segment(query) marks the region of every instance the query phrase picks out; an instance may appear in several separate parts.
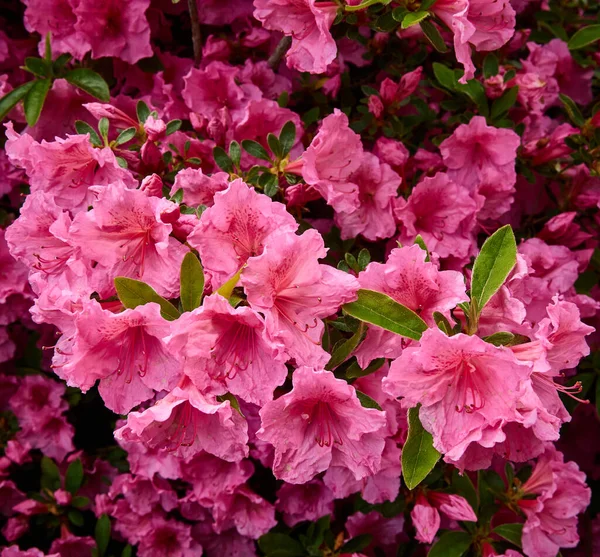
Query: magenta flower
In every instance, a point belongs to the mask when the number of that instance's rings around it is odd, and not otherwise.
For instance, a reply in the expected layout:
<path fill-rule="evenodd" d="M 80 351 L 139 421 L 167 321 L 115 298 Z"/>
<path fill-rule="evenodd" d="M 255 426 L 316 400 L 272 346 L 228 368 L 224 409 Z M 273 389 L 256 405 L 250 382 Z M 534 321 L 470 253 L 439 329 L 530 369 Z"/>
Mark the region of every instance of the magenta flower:
<path fill-rule="evenodd" d="M 190 245 L 198 250 L 205 269 L 210 273 L 213 289 L 217 289 L 236 273 L 247 261 L 249 257 L 261 255 L 265 245 L 273 235 L 284 232 L 296 232 L 298 225 L 295 220 L 287 211 L 283 204 L 271 201 L 267 196 L 257 193 L 254 189 L 249 187 L 239 178 L 230 183 L 226 190 L 215 195 L 214 206 L 207 209 L 202 215 L 199 223 L 187 239 Z"/>
<path fill-rule="evenodd" d="M 282 512 L 284 522 L 291 527 L 298 523 L 306 520 L 315 521 L 326 515 L 332 515 L 334 510 L 334 495 L 330 489 L 319 479 L 315 479 L 300 485 L 288 484 L 284 483 L 277 492 L 278 499 L 275 504 L 278 511 Z"/>
<path fill-rule="evenodd" d="M 232 308 L 227 300 L 216 294 L 206 298 L 202 307 L 182 315 L 173 325 L 172 334 L 168 341 L 169 350 L 182 361 L 184 372 L 203 393 L 225 394 L 229 392 L 249 402 L 261 405 L 272 399 L 274 389 L 285 381 L 287 373 L 283 355 L 283 347 L 267 338 L 264 321 L 260 315 L 248 307 Z"/>
<path fill-rule="evenodd" d="M 109 277 L 126 276 L 149 283 L 159 294 L 169 297 L 175 297 L 179 290 L 179 269 L 183 258 L 188 249 L 169 235 L 173 227 L 160 219 L 163 215 L 167 215 L 175 209 L 176 205 L 166 200 L 147 196 L 139 190 L 129 190 L 116 183 L 103 188 L 96 188 L 98 198 L 95 202 L 91 211 L 81 213 L 77 215 L 70 229 L 72 243 L 84 250 L 87 256 L 97 261 L 105 267 Z"/>
<path fill-rule="evenodd" d="M 505 423 L 523 421 L 517 410 L 518 402 L 529 383 L 530 365 L 518 361 L 510 350 L 487 343 L 477 337 L 460 334 L 448 337 L 438 329 L 429 329 L 422 336 L 420 346 L 406 348 L 400 357 L 392 363 L 388 377 L 383 380 L 384 389 L 394 396 L 403 397 L 401 403 L 408 408 L 421 404 L 419 415 L 424 428 L 432 434 L 434 446 L 451 462 L 457 462 L 472 443 L 490 447 L 506 439 L 502 430 Z"/>
<path fill-rule="evenodd" d="M 380 468 L 384 442 L 382 430 L 386 423 L 385 414 L 375 409 L 362 407 L 356 395 L 354 388 L 327 371 L 316 371 L 302 366 L 293 373 L 293 391 L 265 405 L 260 412 L 262 427 L 257 433 L 258 438 L 272 444 L 275 449 L 273 471 L 276 477 L 292 484 L 304 483 L 331 466 L 347 467 L 357 480 L 376 473 Z"/>
<path fill-rule="evenodd" d="M 227 173 L 219 172 L 213 174 L 209 176 L 203 173 L 202 169 L 186 168 L 177 173 L 174 184 L 171 190 L 171 195 L 174 195 L 179 189 L 183 189 L 183 202 L 191 206 L 200 205 L 204 205 L 209 207 L 213 205 L 215 194 L 226 189 L 229 183 L 229 177 Z"/>
<path fill-rule="evenodd" d="M 182 557 L 194 557 L 202 553 L 202 548 L 193 539 L 191 533 L 190 525 L 183 522 L 171 519 L 166 519 L 159 515 L 154 515 L 151 519 L 150 527 L 147 535 L 142 537 L 139 544 L 137 553 L 142 557 L 160 557 L 166 555 L 176 555 Z"/>
<path fill-rule="evenodd" d="M 169 354 L 162 339 L 169 334 L 169 323 L 162 318 L 159 306 L 154 303 L 144 305 L 115 314 L 103 309 L 96 301 L 90 301 L 76 319 L 74 339 L 56 348 L 53 367 L 55 372 L 71 386 L 76 386 L 85 392 L 99 379 L 99 390 L 107 407 L 118 413 L 123 414 L 152 397 L 155 391 L 168 390 L 176 384 L 179 378 L 179 367 Z"/>
<path fill-rule="evenodd" d="M 299 365 L 324 366 L 330 356 L 319 346 L 324 327 L 321 319 L 337 312 L 340 306 L 355 299 L 359 284 L 352 275 L 318 263 L 318 259 L 325 257 L 326 253 L 322 237 L 316 230 L 308 230 L 300 236 L 290 233 L 278 235 L 272 244 L 267 244 L 260 256 L 250 258 L 242 274 L 242 283 L 252 308 L 265 314 L 266 330 L 272 339 L 283 344 L 290 358 L 294 358 Z"/>
<path fill-rule="evenodd" d="M 248 456 L 247 437 L 247 424 L 240 414 L 232 408 L 228 400 L 220 403 L 201 394 L 188 379 L 184 378 L 176 388 L 150 408 L 141 412 L 132 412 L 128 415 L 127 424 L 115 432 L 115 438 L 120 439 L 141 441 L 151 447 L 168 450 L 182 458 L 189 458 L 203 450 L 228 461 L 236 461 Z"/>

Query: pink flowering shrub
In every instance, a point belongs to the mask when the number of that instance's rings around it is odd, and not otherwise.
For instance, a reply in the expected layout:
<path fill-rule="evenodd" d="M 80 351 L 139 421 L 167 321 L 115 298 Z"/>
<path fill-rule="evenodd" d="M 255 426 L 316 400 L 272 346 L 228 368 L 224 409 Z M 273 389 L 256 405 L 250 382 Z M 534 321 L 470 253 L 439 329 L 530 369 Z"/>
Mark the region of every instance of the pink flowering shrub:
<path fill-rule="evenodd" d="M 600 556 L 600 6 L 597 2 L 548 0 L 17 0 L 3 3 L 0 37 L 0 557 L 493 557 Z"/>

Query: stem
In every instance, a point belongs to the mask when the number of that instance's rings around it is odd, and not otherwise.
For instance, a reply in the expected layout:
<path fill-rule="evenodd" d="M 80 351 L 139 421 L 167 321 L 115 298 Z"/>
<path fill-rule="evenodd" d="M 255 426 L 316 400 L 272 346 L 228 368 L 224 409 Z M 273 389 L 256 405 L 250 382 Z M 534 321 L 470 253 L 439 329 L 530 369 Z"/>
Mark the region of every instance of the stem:
<path fill-rule="evenodd" d="M 268 64 L 271 69 L 276 69 L 279 65 L 284 56 L 291 46 L 292 40 L 292 36 L 284 36 L 280 41 L 275 50 L 268 60 Z"/>
<path fill-rule="evenodd" d="M 200 62 L 202 57 L 202 37 L 198 15 L 198 11 L 197 0 L 188 0 L 188 9 L 190 14 L 192 33 L 194 56 L 195 63 L 197 66 Z"/>

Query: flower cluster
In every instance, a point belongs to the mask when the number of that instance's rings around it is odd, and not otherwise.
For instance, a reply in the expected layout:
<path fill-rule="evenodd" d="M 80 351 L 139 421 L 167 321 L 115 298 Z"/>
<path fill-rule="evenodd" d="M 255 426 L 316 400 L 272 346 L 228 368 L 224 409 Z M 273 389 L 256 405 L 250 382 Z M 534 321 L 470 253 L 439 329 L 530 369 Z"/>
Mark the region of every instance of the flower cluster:
<path fill-rule="evenodd" d="M 569 548 L 574 556 L 599 553 L 600 514 L 591 492 L 600 490 L 600 396 L 599 325 L 600 151 L 599 8 L 586 1 L 530 0 L 227 0 L 153 1 L 25 0 L 5 11 L 0 32 L 0 116 L 4 119 L 0 179 L 0 557 L 141 556 L 379 557 L 408 554 L 549 557 Z"/>

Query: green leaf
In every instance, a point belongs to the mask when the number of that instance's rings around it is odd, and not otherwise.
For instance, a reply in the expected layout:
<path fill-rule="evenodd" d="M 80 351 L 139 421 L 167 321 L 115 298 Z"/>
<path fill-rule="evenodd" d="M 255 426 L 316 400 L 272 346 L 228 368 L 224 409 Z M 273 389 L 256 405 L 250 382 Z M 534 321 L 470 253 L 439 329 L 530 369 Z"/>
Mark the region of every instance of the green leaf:
<path fill-rule="evenodd" d="M 365 323 L 361 323 L 359 327 L 352 337 L 344 342 L 338 347 L 334 351 L 329 361 L 325 367 L 326 370 L 334 370 L 348 359 L 363 339 L 366 329 Z"/>
<path fill-rule="evenodd" d="M 515 339 L 515 335 L 509 332 L 501 331 L 485 337 L 483 337 L 483 340 L 495 346 L 507 346 L 512 344 Z"/>
<path fill-rule="evenodd" d="M 110 125 L 109 119 L 105 117 L 101 117 L 98 123 L 98 130 L 106 145 L 107 142 L 108 144 L 108 136 Z"/>
<path fill-rule="evenodd" d="M 385 295 L 374 291 L 360 289 L 358 293 L 358 299 L 341 307 L 346 314 L 360 320 L 380 327 L 411 339 L 419 340 L 422 334 L 427 328 L 427 324 L 413 311 Z"/>
<path fill-rule="evenodd" d="M 426 252 L 426 255 L 425 262 L 430 262 L 430 255 L 427 247 L 424 240 L 420 234 L 415 237 L 414 243 L 418 245 L 420 248 Z"/>
<path fill-rule="evenodd" d="M 180 273 L 180 296 L 182 307 L 184 312 L 191 311 L 199 307 L 201 303 L 204 289 L 205 279 L 201 263 L 194 253 L 188 252 L 182 261 Z"/>
<path fill-rule="evenodd" d="M 483 84 L 479 81 L 475 79 L 471 79 L 465 84 L 459 83 L 458 80 L 455 86 L 456 90 L 466 95 L 477 106 L 479 113 L 483 116 L 487 117 L 489 113 L 488 101 Z"/>
<path fill-rule="evenodd" d="M 84 518 L 80 511 L 72 509 L 74 510 L 68 510 L 67 516 L 70 522 L 76 526 L 81 527 L 84 525 Z"/>
<path fill-rule="evenodd" d="M 244 267 L 243 267 L 237 272 L 218 289 L 216 293 L 227 299 L 231 297 L 234 289 L 239 281 L 242 272 Z"/>
<path fill-rule="evenodd" d="M 125 277 L 115 277 L 114 282 L 118 296 L 124 307 L 131 309 L 149 303 L 159 303 L 161 310 L 161 314 L 163 318 L 169 321 L 176 320 L 180 315 L 179 311 L 169 301 L 158 295 L 154 289 L 149 285 L 141 281 Z"/>
<path fill-rule="evenodd" d="M 351 12 L 363 10 L 373 5 L 380 4 L 384 5 L 388 5 L 392 0 L 365 0 L 358 5 L 351 6 L 349 5 L 344 5 L 344 10 L 347 12 Z"/>
<path fill-rule="evenodd" d="M 393 9 L 391 13 L 394 20 L 398 22 L 402 22 L 402 21 L 408 12 L 407 8 L 404 6 L 398 6 Z"/>
<path fill-rule="evenodd" d="M 229 157 L 233 163 L 235 165 L 239 167 L 241 160 L 241 149 L 239 143 L 236 141 L 231 141 L 229 148 Z"/>
<path fill-rule="evenodd" d="M 72 55 L 68 53 L 63 53 L 54 61 L 53 65 L 53 69 L 54 73 L 58 73 L 62 71 L 68 62 L 72 59 Z"/>
<path fill-rule="evenodd" d="M 472 538 L 468 533 L 461 531 L 451 531 L 443 533 L 438 540 L 429 551 L 428 557 L 462 557 L 468 550 L 472 543 Z"/>
<path fill-rule="evenodd" d="M 572 36 L 568 42 L 568 48 L 571 50 L 576 50 L 584 47 L 600 39 L 600 24 L 595 24 L 593 25 L 587 26 L 580 29 Z"/>
<path fill-rule="evenodd" d="M 517 523 L 511 523 L 509 524 L 503 524 L 493 529 L 493 532 L 506 540 L 512 543 L 518 547 L 522 547 L 522 534 L 523 524 Z"/>
<path fill-rule="evenodd" d="M 31 88 L 24 97 L 24 111 L 27 123 L 31 128 L 35 125 L 39 119 L 46 97 L 51 86 L 51 78 L 36 80 Z"/>
<path fill-rule="evenodd" d="M 492 104 L 490 113 L 490 117 L 494 120 L 499 119 L 513 107 L 517 99 L 519 87 L 517 86 L 511 88 L 506 90 L 501 97 L 495 100 Z"/>
<path fill-rule="evenodd" d="M 438 29 L 434 24 L 427 20 L 420 21 L 420 26 L 424 34 L 433 47 L 440 53 L 445 53 L 449 50 Z"/>
<path fill-rule="evenodd" d="M 44 57 L 47 62 L 51 62 L 52 60 L 51 36 L 51 35 L 50 31 L 48 32 L 45 37 L 45 48 Z"/>
<path fill-rule="evenodd" d="M 221 402 L 229 401 L 231 407 L 237 411 L 243 418 L 244 416 L 241 410 L 239 402 L 236 396 L 229 392 L 222 395 L 219 395 L 216 397 L 218 402 L 223 403 Z"/>
<path fill-rule="evenodd" d="M 471 299 L 476 301 L 478 316 L 490 299 L 499 289 L 503 284 L 516 263 L 517 248 L 514 234 L 510 225 L 504 225 L 485 241 L 474 263 L 471 284 Z"/>
<path fill-rule="evenodd" d="M 295 142 L 297 130 L 295 125 L 292 121 L 288 121 L 282 128 L 279 137 L 279 141 L 281 145 L 282 155 L 285 156 L 289 153 L 293 146 Z"/>
<path fill-rule="evenodd" d="M 128 164 L 127 161 L 123 158 L 119 156 L 116 156 L 115 158 L 117 162 L 120 167 L 126 169 L 128 168 Z"/>
<path fill-rule="evenodd" d="M 80 459 L 76 459 L 68 466 L 65 477 L 65 489 L 74 496 L 81 486 L 84 477 L 84 473 L 83 466 Z"/>
<path fill-rule="evenodd" d="M 45 60 L 35 57 L 26 57 L 25 60 L 25 67 L 32 73 L 37 76 L 42 77 L 49 77 L 50 70 L 50 66 Z"/>
<path fill-rule="evenodd" d="M 150 110 L 145 101 L 139 100 L 136 105 L 136 112 L 138 120 L 141 124 L 144 124 L 150 115 Z"/>
<path fill-rule="evenodd" d="M 278 138 L 274 134 L 270 133 L 267 136 L 267 142 L 269 147 L 276 157 L 276 158 L 281 159 L 283 156 L 283 150 Z"/>
<path fill-rule="evenodd" d="M 581 127 L 585 124 L 585 120 L 578 107 L 576 103 L 570 97 L 566 95 L 561 93 L 559 97 L 566 111 L 570 118 L 576 126 Z"/>
<path fill-rule="evenodd" d="M 137 132 L 136 128 L 131 127 L 122 131 L 118 136 L 115 141 L 115 145 L 120 145 L 124 144 L 128 142 L 134 138 Z"/>
<path fill-rule="evenodd" d="M 86 122 L 79 120 L 75 121 L 75 128 L 78 134 L 83 134 L 81 135 L 89 134 L 92 145 L 99 147 L 102 146 L 102 141 L 94 128 Z"/>
<path fill-rule="evenodd" d="M 347 554 L 358 553 L 365 549 L 370 545 L 373 540 L 373 536 L 370 534 L 361 534 L 351 539 L 345 543 L 339 550 L 341 554 Z"/>
<path fill-rule="evenodd" d="M 402 469 L 404 480 L 408 488 L 411 490 L 418 486 L 432 470 L 440 458 L 440 454 L 433 446 L 433 442 L 432 435 L 423 428 L 419 418 L 419 407 L 409 409 L 408 414 L 408 436 L 402 451 Z"/>
<path fill-rule="evenodd" d="M 111 534 L 111 524 L 110 519 L 107 514 L 102 514 L 99 518 L 96 523 L 95 530 L 95 537 L 96 543 L 100 557 L 106 553 L 110 540 Z"/>
<path fill-rule="evenodd" d="M 165 132 L 167 136 L 172 134 L 179 130 L 181 128 L 182 122 L 182 121 L 178 119 L 175 119 L 168 122 L 166 128 Z"/>
<path fill-rule="evenodd" d="M 433 6 L 437 1 L 438 0 L 423 0 L 420 6 L 421 10 L 427 10 Z"/>
<path fill-rule="evenodd" d="M 356 390 L 356 394 L 361 404 L 365 408 L 374 409 L 382 411 L 381 407 L 375 400 L 364 393 L 362 391 Z"/>
<path fill-rule="evenodd" d="M 30 81 L 14 89 L 0 99 L 0 120 L 4 119 L 6 116 L 19 101 L 22 100 L 33 86 L 36 81 Z"/>
<path fill-rule="evenodd" d="M 123 550 L 121 554 L 121 557 L 131 557 L 132 555 L 132 546 L 128 544 Z M 176 3 L 180 0 L 174 0 L 173 4 L 174 3 Z"/>
<path fill-rule="evenodd" d="M 55 462 L 48 457 L 44 456 L 41 460 L 41 486 L 54 492 L 55 491 L 60 488 L 61 484 L 60 472 Z"/>
<path fill-rule="evenodd" d="M 499 71 L 499 62 L 497 57 L 494 53 L 490 53 L 486 55 L 486 56 L 483 62 L 483 74 L 486 79 L 493 77 L 497 75 Z"/>
<path fill-rule="evenodd" d="M 434 74 L 437 80 L 442 86 L 451 91 L 454 91 L 457 84 L 457 80 L 455 76 L 454 71 L 444 65 L 440 63 L 434 62 L 432 66 L 433 68 Z"/>
<path fill-rule="evenodd" d="M 267 557 L 301 557 L 305 555 L 305 550 L 301 544 L 290 536 L 280 533 L 267 533 L 259 538 L 258 543 L 259 548 L 264 552 Z"/>
<path fill-rule="evenodd" d="M 303 122 L 307 127 L 314 123 L 318 121 L 320 114 L 320 107 L 317 106 L 312 108 L 303 114 L 302 119 Z"/>
<path fill-rule="evenodd" d="M 369 250 L 365 248 L 362 248 L 358 255 L 357 261 L 359 268 L 360 271 L 365 270 L 369 263 L 370 263 L 371 257 Z"/>
<path fill-rule="evenodd" d="M 64 77 L 70 83 L 94 97 L 104 102 L 110 102 L 110 93 L 108 85 L 104 79 L 95 71 L 85 68 L 79 68 L 67 72 Z"/>
<path fill-rule="evenodd" d="M 453 468 L 452 485 L 455 490 L 466 499 L 476 514 L 478 509 L 478 498 L 476 489 L 468 474 L 464 473 L 461 475 L 456 468 Z"/>
<path fill-rule="evenodd" d="M 233 172 L 233 162 L 229 156 L 222 147 L 216 146 L 213 150 L 213 155 L 215 162 L 220 169 L 226 172 L 231 173 Z"/>
<path fill-rule="evenodd" d="M 357 362 L 353 362 L 346 370 L 345 374 L 347 379 L 352 380 L 360 377 L 364 377 L 373 373 L 380 369 L 385 362 L 385 358 L 379 358 L 372 361 L 364 370 L 359 366 Z"/>
<path fill-rule="evenodd" d="M 255 141 L 251 140 L 243 140 L 241 143 L 243 149 L 251 155 L 255 157 L 264 160 L 269 161 L 271 160 L 269 155 L 265 148 L 259 143 Z"/>
<path fill-rule="evenodd" d="M 418 24 L 428 17 L 430 14 L 426 11 L 419 11 L 415 12 L 411 12 L 407 13 L 401 23 L 401 28 L 406 29 L 410 27 Z"/>
<path fill-rule="evenodd" d="M 72 498 L 71 505 L 77 508 L 81 509 L 87 507 L 90 503 L 90 501 L 88 497 L 82 496 L 76 496 Z"/>

